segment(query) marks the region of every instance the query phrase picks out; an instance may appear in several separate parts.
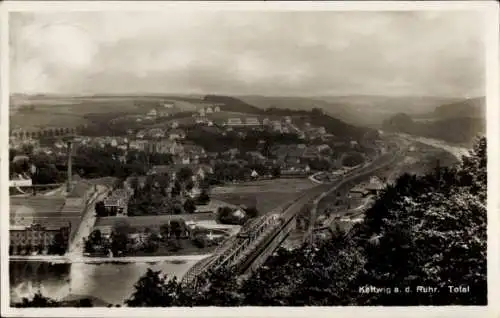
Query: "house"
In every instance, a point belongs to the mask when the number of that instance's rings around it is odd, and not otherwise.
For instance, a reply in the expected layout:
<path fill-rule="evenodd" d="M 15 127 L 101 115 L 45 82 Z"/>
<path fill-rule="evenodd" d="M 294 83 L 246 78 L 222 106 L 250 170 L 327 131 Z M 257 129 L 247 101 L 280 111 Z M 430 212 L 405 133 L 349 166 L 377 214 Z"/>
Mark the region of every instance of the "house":
<path fill-rule="evenodd" d="M 254 179 L 259 177 L 259 175 L 256 170 L 252 170 L 251 175 L 252 179 L 253 177 Z"/>
<path fill-rule="evenodd" d="M 154 117 L 158 116 L 157 115 L 157 110 L 155 109 L 151 109 L 147 114 L 147 116 Z"/>
<path fill-rule="evenodd" d="M 186 136 L 184 131 L 179 129 L 174 129 L 169 132 L 169 138 L 170 140 L 174 140 L 185 139 Z"/>
<path fill-rule="evenodd" d="M 194 175 L 200 179 L 204 179 L 208 174 L 213 174 L 213 167 L 209 165 L 203 164 L 182 164 L 165 165 L 161 165 L 153 166 L 151 170 L 147 174 L 165 174 L 171 175 L 174 180 L 179 170 L 186 167 L 191 169 Z"/>
<path fill-rule="evenodd" d="M 154 153 L 171 154 L 175 155 L 183 152 L 183 146 L 179 144 L 174 140 L 175 141 L 167 140 L 157 140 L 159 141 L 155 141 L 149 142 L 149 150 Z"/>
<path fill-rule="evenodd" d="M 305 164 L 295 163 L 293 164 L 288 164 L 284 167 L 281 170 L 281 175 L 284 176 L 307 176 L 311 170 L 309 166 L 310 165 Z"/>
<path fill-rule="evenodd" d="M 131 193 L 124 189 L 116 189 L 107 197 L 103 200 L 104 206 L 107 212 L 112 215 L 127 215 L 127 209 L 128 203 Z"/>
<path fill-rule="evenodd" d="M 148 133 L 152 138 L 161 138 L 165 137 L 165 131 L 163 129 L 159 128 L 152 128 L 154 129 L 150 129 Z"/>
<path fill-rule="evenodd" d="M 147 131 L 145 130 L 139 130 L 141 131 L 137 132 L 136 137 L 140 139 L 144 138 L 147 134 Z"/>
<path fill-rule="evenodd" d="M 212 166 L 205 164 L 199 164 L 193 168 L 193 174 L 197 176 L 200 179 L 205 179 L 209 174 L 213 174 L 214 170 L 213 170 Z"/>
<path fill-rule="evenodd" d="M 272 128 L 274 131 L 281 132 L 282 130 L 282 126 L 281 122 L 277 121 L 273 121 L 272 123 L 271 121 Z"/>
<path fill-rule="evenodd" d="M 174 104 L 172 103 L 164 103 L 163 106 L 164 108 L 169 109 L 170 109 L 174 108 Z"/>
<path fill-rule="evenodd" d="M 240 153 L 239 149 L 235 148 L 233 148 L 228 150 L 223 153 L 225 155 L 227 155 L 231 157 L 235 157 L 235 156 L 240 154 Z"/>
<path fill-rule="evenodd" d="M 213 112 L 212 106 L 211 108 L 210 106 L 205 109 L 206 114 L 212 114 Z"/>
<path fill-rule="evenodd" d="M 22 255 L 32 253 L 48 254 L 50 248 L 57 234 L 61 234 L 64 244 L 69 244 L 69 240 L 71 228 L 71 223 L 61 220 L 41 219 L 37 219 L 29 223 L 21 223 L 17 222 L 9 226 L 9 254 L 14 255 Z"/>
<path fill-rule="evenodd" d="M 372 176 L 370 179 L 370 181 L 366 187 L 365 186 L 366 189 L 369 193 L 370 194 L 376 195 L 377 194 L 384 189 L 384 182 L 377 177 L 376 176 Z"/>
<path fill-rule="evenodd" d="M 264 118 L 262 121 L 262 125 L 267 126 L 271 123 L 269 119 L 270 118 Z"/>
<path fill-rule="evenodd" d="M 242 126 L 243 124 L 243 123 L 240 118 L 229 118 L 226 124 L 228 126 Z"/>
<path fill-rule="evenodd" d="M 191 157 L 194 157 L 198 158 L 202 157 L 206 157 L 206 153 L 203 147 L 193 144 L 183 144 L 183 149 L 182 153 Z"/>
<path fill-rule="evenodd" d="M 163 118 L 165 117 L 169 117 L 171 114 L 171 112 L 167 109 L 161 109 L 157 111 L 157 117 Z"/>
<path fill-rule="evenodd" d="M 366 197 L 369 193 L 370 192 L 366 189 L 358 185 L 351 189 L 350 189 L 349 193 L 349 197 L 354 198 L 361 198 Z"/>
<path fill-rule="evenodd" d="M 266 157 L 262 155 L 263 154 L 257 151 L 250 151 L 246 153 L 249 156 L 254 160 L 258 161 L 262 161 L 266 160 Z"/>
<path fill-rule="evenodd" d="M 170 126 L 171 126 L 172 129 L 175 129 L 179 127 L 179 125 L 178 121 L 173 121 Z"/>
<path fill-rule="evenodd" d="M 259 126 L 260 124 L 259 120 L 257 119 L 259 118 L 251 117 L 250 118 L 246 118 L 245 121 L 245 125 L 248 126 Z"/>
<path fill-rule="evenodd" d="M 203 108 L 198 111 L 199 115 L 199 116 L 204 117 L 206 113 L 205 114 L 205 109 Z"/>
<path fill-rule="evenodd" d="M 220 106 L 215 106 L 214 108 L 214 112 L 220 112 L 221 110 Z"/>
<path fill-rule="evenodd" d="M 130 149 L 134 149 L 142 151 L 145 151 L 146 147 L 148 143 L 146 140 L 133 140 L 129 142 L 129 147 Z"/>
<path fill-rule="evenodd" d="M 292 122 L 291 117 L 290 116 L 287 116 L 285 117 L 284 118 L 286 124 L 291 124 Z"/>

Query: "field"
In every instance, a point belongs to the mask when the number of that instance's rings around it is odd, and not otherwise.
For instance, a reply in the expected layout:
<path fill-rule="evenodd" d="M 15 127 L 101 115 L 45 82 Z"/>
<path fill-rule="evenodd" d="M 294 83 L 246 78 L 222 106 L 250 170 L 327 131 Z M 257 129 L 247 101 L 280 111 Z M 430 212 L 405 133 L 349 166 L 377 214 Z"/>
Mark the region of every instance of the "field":
<path fill-rule="evenodd" d="M 214 220 L 215 216 L 211 213 L 197 213 L 193 214 L 171 215 L 136 216 L 134 217 L 98 217 L 95 226 L 101 228 L 110 228 L 117 222 L 124 221 L 128 223 L 132 227 L 159 227 L 163 224 L 171 220 L 181 218 L 187 221 L 199 221 Z"/>
<path fill-rule="evenodd" d="M 268 180 L 258 181 L 213 188 L 211 194 L 211 198 L 222 200 L 236 205 L 243 204 L 249 206 L 255 205 L 262 214 L 269 213 L 278 206 L 297 197 L 298 194 L 303 192 L 309 189 L 316 185 L 308 179 L 277 179 L 275 180 Z"/>
<path fill-rule="evenodd" d="M 26 129 L 31 128 L 54 127 L 74 127 L 80 125 L 91 124 L 90 120 L 85 117 L 88 115 L 106 115 L 112 113 L 120 114 L 124 115 L 145 113 L 152 107 L 159 105 L 159 103 L 175 101 L 177 107 L 182 111 L 192 111 L 200 108 L 201 100 L 196 98 L 171 96 L 104 96 L 82 97 L 60 96 L 12 96 L 10 103 L 10 124 L 11 128 L 22 128 Z"/>

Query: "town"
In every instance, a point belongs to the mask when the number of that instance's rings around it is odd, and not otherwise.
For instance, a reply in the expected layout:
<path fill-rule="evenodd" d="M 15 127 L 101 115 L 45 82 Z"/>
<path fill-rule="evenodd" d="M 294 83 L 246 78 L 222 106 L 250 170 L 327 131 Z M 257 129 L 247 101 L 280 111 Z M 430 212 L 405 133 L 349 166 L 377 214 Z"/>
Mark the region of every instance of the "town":
<path fill-rule="evenodd" d="M 13 130 L 10 137 L 11 151 L 11 255 L 61 255 L 78 250 L 81 256 L 168 255 L 183 253 L 208 254 L 227 237 L 238 232 L 239 228 L 251 219 L 270 212 L 282 202 L 276 200 L 267 200 L 261 190 L 241 196 L 230 192 L 247 184 L 263 185 L 273 183 L 283 191 L 293 194 L 297 187 L 311 187 L 368 162 L 386 150 L 384 143 L 376 134 L 366 134 L 361 140 L 343 139 L 328 133 L 324 127 L 291 116 L 260 118 L 249 114 L 238 117 L 230 117 L 221 110 L 222 104 L 203 104 L 198 111 L 178 119 L 169 119 L 179 114 L 175 102 L 159 102 L 158 106 L 132 118 L 136 125 L 121 136 L 87 136 L 84 127 L 77 129 L 46 129 L 38 131 Z M 286 183 L 275 182 L 285 178 Z"/>

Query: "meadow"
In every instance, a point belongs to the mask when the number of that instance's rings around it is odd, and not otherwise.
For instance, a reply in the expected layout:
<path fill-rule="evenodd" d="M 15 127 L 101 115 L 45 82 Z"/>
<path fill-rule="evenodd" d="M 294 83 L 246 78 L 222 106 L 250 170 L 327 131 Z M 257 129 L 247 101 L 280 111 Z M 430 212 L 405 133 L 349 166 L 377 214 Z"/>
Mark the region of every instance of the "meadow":
<path fill-rule="evenodd" d="M 282 204 L 297 198 L 298 194 L 317 185 L 306 178 L 298 178 L 296 179 L 277 179 L 248 182 L 220 187 L 216 187 L 211 190 L 211 197 L 217 199 L 237 205 L 255 206 L 261 214 L 265 214 L 269 213 Z"/>

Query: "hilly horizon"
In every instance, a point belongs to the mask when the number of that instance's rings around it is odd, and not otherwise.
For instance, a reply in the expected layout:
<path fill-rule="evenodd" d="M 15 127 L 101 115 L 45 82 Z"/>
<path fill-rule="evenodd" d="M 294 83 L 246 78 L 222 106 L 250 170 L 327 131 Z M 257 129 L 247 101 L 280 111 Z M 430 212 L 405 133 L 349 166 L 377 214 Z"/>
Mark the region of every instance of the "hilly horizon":
<path fill-rule="evenodd" d="M 486 108 L 486 101 L 484 97 L 470 98 L 459 101 L 438 106 L 433 111 L 417 116 L 412 116 L 411 114 L 399 113 L 384 121 L 383 128 L 390 131 L 405 133 L 426 137 L 439 139 L 454 143 L 465 144 L 471 144 L 476 136 L 485 132 L 486 128 Z"/>

